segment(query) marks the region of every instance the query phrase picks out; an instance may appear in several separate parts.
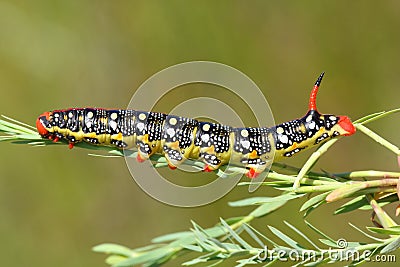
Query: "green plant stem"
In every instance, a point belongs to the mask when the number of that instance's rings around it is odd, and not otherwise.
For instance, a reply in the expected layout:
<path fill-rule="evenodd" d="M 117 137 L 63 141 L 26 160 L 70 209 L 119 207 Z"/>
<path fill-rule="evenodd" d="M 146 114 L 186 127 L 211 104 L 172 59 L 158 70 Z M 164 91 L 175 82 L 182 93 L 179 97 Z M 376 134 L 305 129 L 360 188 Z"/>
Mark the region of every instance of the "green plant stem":
<path fill-rule="evenodd" d="M 269 172 L 267 177 L 273 179 L 284 181 L 286 181 L 294 183 L 298 178 L 299 177 L 276 173 L 274 172 Z M 340 182 L 336 182 L 312 179 L 303 177 L 299 182 L 300 184 L 311 185 L 329 185 L 333 183 L 336 183 L 341 184 Z"/>
<path fill-rule="evenodd" d="M 392 110 L 380 112 L 373 114 L 368 115 L 353 122 L 355 124 L 366 124 L 382 118 L 395 113 L 400 112 L 400 108 L 397 108 Z"/>
<path fill-rule="evenodd" d="M 378 218 L 383 227 L 386 229 L 397 225 L 394 221 L 379 205 L 372 195 L 368 194 L 367 193 L 366 197 Z"/>
<path fill-rule="evenodd" d="M 398 179 L 382 179 L 384 180 L 379 180 L 360 182 L 359 181 L 349 182 L 337 189 L 331 192 L 326 198 L 326 202 L 333 202 L 341 199 L 360 195 L 361 194 L 380 192 L 395 192 L 398 181 Z"/>
<path fill-rule="evenodd" d="M 385 147 L 394 153 L 398 156 L 400 155 L 400 151 L 399 148 L 380 136 L 368 128 L 361 124 L 356 124 L 355 127 L 362 132 L 374 140 L 378 143 Z"/>
<path fill-rule="evenodd" d="M 239 221 L 229 226 L 234 230 L 235 230 L 239 228 L 244 224 L 248 224 L 249 223 L 254 219 L 255 219 L 255 217 L 250 215 L 248 215 L 244 217 Z"/>
<path fill-rule="evenodd" d="M 331 139 L 326 142 L 317 149 L 309 158 L 303 166 L 300 171 L 295 180 L 293 184 L 293 189 L 295 193 L 298 188 L 299 188 L 301 182 L 300 182 L 307 173 L 314 165 L 318 160 L 338 139 Z"/>
<path fill-rule="evenodd" d="M 356 171 L 340 173 L 335 173 L 334 176 L 351 179 L 356 178 L 396 178 L 400 177 L 400 172 L 389 172 L 381 171 L 368 170 L 364 171 Z"/>

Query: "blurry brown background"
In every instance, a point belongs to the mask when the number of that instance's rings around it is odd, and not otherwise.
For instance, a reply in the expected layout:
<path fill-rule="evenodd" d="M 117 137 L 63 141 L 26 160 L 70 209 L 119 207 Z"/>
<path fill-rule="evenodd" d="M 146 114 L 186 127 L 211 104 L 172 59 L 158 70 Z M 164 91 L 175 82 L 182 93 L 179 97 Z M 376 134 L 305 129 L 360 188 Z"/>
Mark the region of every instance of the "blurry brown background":
<path fill-rule="evenodd" d="M 354 119 L 375 112 L 399 107 L 400 35 L 400 2 L 386 0 L 383 5 L 372 1 L 286 1 L 282 3 L 267 1 L 218 1 L 188 2 L 182 1 L 0 1 L 0 113 L 33 125 L 37 116 L 47 110 L 72 107 L 126 107 L 132 94 L 151 75 L 171 65 L 194 60 L 206 60 L 224 63 L 242 71 L 256 82 L 270 103 L 276 122 L 291 120 L 305 114 L 310 90 L 321 70 L 326 72 L 317 105 L 321 112 L 347 115 Z M 147 245 L 154 236 L 189 229 L 191 218 L 204 227 L 213 226 L 219 219 L 246 214 L 250 209 L 229 208 L 226 202 L 248 197 L 247 188 L 237 188 L 220 200 L 204 207 L 187 209 L 168 206 L 158 202 L 141 191 L 130 176 L 123 159 L 102 159 L 87 156 L 88 151 L 63 147 L 36 148 L 8 143 L 0 143 L 0 257 L 2 266 L 104 266 L 104 255 L 91 252 L 91 247 L 99 243 L 113 242 L 135 247 Z M 364 169 L 399 170 L 394 156 L 361 134 L 356 134 L 337 143 L 315 167 L 334 172 Z M 350 215 L 332 216 L 336 204 L 322 206 L 307 219 L 334 238 L 346 237 L 350 242 L 364 238 L 348 225 L 349 221 L 359 226 L 369 225 L 370 212 L 357 212 Z M 298 212 L 302 199 L 254 223 L 255 227 L 269 235 L 266 224 L 287 230 L 281 221 L 286 220 L 308 232 Z M 369 125 L 399 146 L 399 115 Z M 310 152 L 286 162 L 295 165 L 302 165 Z M 257 191 L 254 195 L 273 195 L 278 192 L 265 188 Z M 163 100 L 169 109 L 168 97 L 173 101 L 182 96 L 172 93 Z M 176 170 L 177 179 L 189 178 Z M 216 91 L 204 89 L 204 93 L 211 94 Z M 166 111 L 161 104 L 156 111 Z M 177 266 L 176 261 L 167 266 Z"/>

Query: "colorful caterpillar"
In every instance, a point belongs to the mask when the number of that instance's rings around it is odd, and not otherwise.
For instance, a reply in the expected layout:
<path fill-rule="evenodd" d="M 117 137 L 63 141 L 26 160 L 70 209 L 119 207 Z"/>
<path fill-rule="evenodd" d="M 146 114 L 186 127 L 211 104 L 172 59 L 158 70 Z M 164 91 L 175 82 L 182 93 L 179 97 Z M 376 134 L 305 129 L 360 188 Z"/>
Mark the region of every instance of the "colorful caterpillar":
<path fill-rule="evenodd" d="M 331 138 L 355 134 L 355 128 L 350 119 L 346 116 L 325 115 L 318 112 L 316 106 L 316 96 L 324 74 L 323 72 L 317 80 L 311 92 L 308 112 L 304 117 L 280 124 L 269 128 L 265 127 L 257 128 L 252 127 L 244 128 L 238 128 L 161 113 L 130 110 L 113 110 L 98 108 L 76 108 L 46 112 L 39 116 L 36 123 L 39 134 L 43 137 L 57 141 L 62 138 L 67 140 L 71 149 L 76 142 L 84 141 L 92 144 L 112 146 L 125 149 L 137 147 L 138 151 L 137 159 L 140 163 L 156 153 L 161 154 L 166 158 L 170 168 L 174 169 L 186 159 L 201 159 L 206 163 L 204 171 L 209 172 L 217 169 L 231 160 L 247 168 L 246 176 L 253 178 L 263 171 L 272 159 L 271 152 L 275 149 L 274 160 L 280 160 L 320 144 Z"/>

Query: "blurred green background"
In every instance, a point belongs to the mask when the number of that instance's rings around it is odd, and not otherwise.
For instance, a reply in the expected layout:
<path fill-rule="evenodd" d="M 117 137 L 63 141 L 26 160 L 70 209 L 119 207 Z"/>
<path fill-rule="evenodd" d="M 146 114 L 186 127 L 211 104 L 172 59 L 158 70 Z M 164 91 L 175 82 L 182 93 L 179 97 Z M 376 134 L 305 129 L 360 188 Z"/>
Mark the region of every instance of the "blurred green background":
<path fill-rule="evenodd" d="M 321 70 L 326 72 L 317 104 L 321 112 L 347 115 L 354 119 L 378 111 L 399 107 L 400 33 L 400 1 L 386 1 L 379 4 L 375 1 L 206 1 L 198 2 L 174 1 L 0 1 L 0 113 L 33 125 L 37 116 L 44 111 L 72 107 L 126 107 L 132 94 L 151 75 L 171 65 L 194 60 L 216 61 L 237 68 L 255 81 L 270 103 L 276 122 L 291 120 L 305 114 L 310 90 Z M 214 225 L 219 219 L 246 214 L 250 210 L 227 207 L 227 201 L 248 197 L 247 188 L 237 188 L 215 203 L 197 208 L 178 208 L 165 205 L 146 195 L 133 181 L 123 159 L 102 159 L 87 156 L 88 151 L 58 146 L 39 148 L 2 143 L 0 149 L 0 257 L 2 266 L 105 266 L 104 255 L 91 252 L 91 247 L 99 243 L 113 242 L 135 247 L 147 245 L 154 236 L 189 229 L 191 219 L 205 227 Z M 364 169 L 399 170 L 394 156 L 361 134 L 356 134 L 337 143 L 316 167 L 332 172 Z M 359 226 L 370 225 L 370 212 L 357 212 L 350 215 L 332 216 L 336 204 L 322 206 L 307 219 L 334 238 L 346 237 L 350 240 L 363 240 L 362 236 L 348 226 L 349 221 Z M 273 214 L 255 222 L 255 226 L 267 233 L 266 224 L 285 230 L 282 221 L 286 220 L 302 229 L 306 229 L 298 210 L 301 202 L 295 202 Z M 399 116 L 393 116 L 369 126 L 399 146 Z M 300 166 L 308 156 L 309 152 L 286 162 Z M 165 99 L 165 109 L 170 109 L 169 101 L 176 101 L 180 94 L 172 94 Z M 273 195 L 277 192 L 261 188 L 254 195 Z M 204 91 L 209 96 L 216 90 Z M 166 266 L 178 266 L 176 261 Z M 181 173 L 177 171 L 172 174 L 181 177 Z"/>

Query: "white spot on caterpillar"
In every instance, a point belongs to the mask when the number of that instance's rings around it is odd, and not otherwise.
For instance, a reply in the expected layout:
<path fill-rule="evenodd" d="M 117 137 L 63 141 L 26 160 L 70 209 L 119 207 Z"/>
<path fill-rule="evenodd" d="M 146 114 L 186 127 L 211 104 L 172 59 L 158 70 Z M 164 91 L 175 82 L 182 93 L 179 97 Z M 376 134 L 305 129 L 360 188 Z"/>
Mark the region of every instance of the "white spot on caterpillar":
<path fill-rule="evenodd" d="M 172 125 L 176 125 L 177 121 L 177 119 L 175 118 L 170 118 L 169 123 Z"/>
<path fill-rule="evenodd" d="M 55 112 L 54 117 L 58 118 L 56 117 L 59 117 L 59 115 L 60 114 L 56 113 Z"/>
<path fill-rule="evenodd" d="M 331 116 L 328 118 L 332 121 L 336 121 L 336 117 L 332 115 L 333 116 Z"/>
<path fill-rule="evenodd" d="M 280 143 L 281 142 L 286 144 L 287 143 L 288 143 L 289 140 L 288 139 L 287 135 L 283 135 L 279 136 Z"/>
<path fill-rule="evenodd" d="M 314 129 L 315 127 L 315 122 L 313 121 L 309 123 L 308 126 L 309 129 Z"/>
<path fill-rule="evenodd" d="M 210 125 L 208 124 L 204 124 L 202 127 L 203 131 L 209 131 L 210 127 Z"/>
<path fill-rule="evenodd" d="M 94 115 L 92 111 L 90 111 L 87 113 L 87 117 L 90 119 L 93 118 Z"/>
<path fill-rule="evenodd" d="M 282 127 L 278 127 L 276 130 L 277 133 L 280 134 L 284 133 L 284 129 Z"/>
<path fill-rule="evenodd" d="M 204 142 L 208 142 L 209 140 L 209 135 L 207 134 L 205 134 L 201 136 L 202 141 Z"/>
<path fill-rule="evenodd" d="M 68 115 L 69 118 L 72 118 L 73 116 L 73 112 L 71 110 Z"/>
<path fill-rule="evenodd" d="M 109 124 L 111 128 L 111 129 L 116 130 L 117 128 L 117 123 L 114 121 L 110 121 Z"/>
<path fill-rule="evenodd" d="M 247 140 L 243 141 L 241 141 L 241 145 L 246 149 L 249 149 L 250 147 L 250 142 Z"/>
<path fill-rule="evenodd" d="M 246 129 L 242 129 L 241 132 L 241 136 L 244 137 L 248 137 L 249 134 L 247 130 Z"/>
<path fill-rule="evenodd" d="M 138 116 L 140 120 L 145 120 L 146 118 L 146 114 L 142 113 L 140 114 L 138 115 L 140 116 Z"/>
<path fill-rule="evenodd" d="M 114 112 L 114 113 L 111 114 L 110 117 L 112 120 L 116 120 L 118 116 L 118 114 Z"/>
<path fill-rule="evenodd" d="M 306 121 L 306 122 L 310 122 L 312 120 L 312 116 L 311 115 L 307 116 Z"/>
<path fill-rule="evenodd" d="M 144 123 L 139 123 L 138 122 L 137 127 L 139 130 L 139 131 L 143 131 L 144 127 Z"/>
<path fill-rule="evenodd" d="M 166 132 L 170 137 L 173 137 L 175 134 L 175 130 L 172 128 L 168 128 Z"/>

